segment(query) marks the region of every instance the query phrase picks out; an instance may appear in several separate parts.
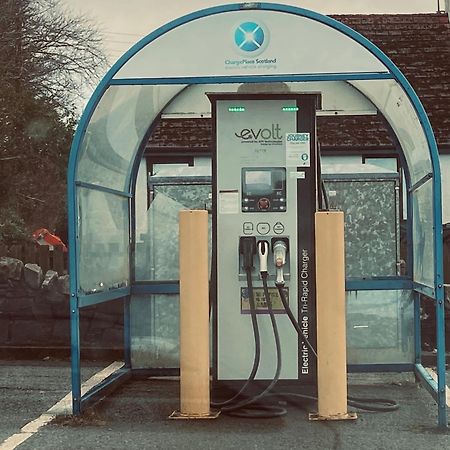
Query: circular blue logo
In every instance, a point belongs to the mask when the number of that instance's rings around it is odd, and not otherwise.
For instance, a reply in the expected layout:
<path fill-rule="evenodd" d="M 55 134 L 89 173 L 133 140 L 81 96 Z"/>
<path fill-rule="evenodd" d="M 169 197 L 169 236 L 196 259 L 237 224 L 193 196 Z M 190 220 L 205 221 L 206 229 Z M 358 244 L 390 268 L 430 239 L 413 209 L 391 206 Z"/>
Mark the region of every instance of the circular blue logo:
<path fill-rule="evenodd" d="M 246 52 L 254 52 L 262 48 L 265 38 L 265 34 L 263 28 L 258 23 L 252 22 L 244 22 L 238 26 L 235 32 L 234 36 L 235 42 L 239 49 Z"/>

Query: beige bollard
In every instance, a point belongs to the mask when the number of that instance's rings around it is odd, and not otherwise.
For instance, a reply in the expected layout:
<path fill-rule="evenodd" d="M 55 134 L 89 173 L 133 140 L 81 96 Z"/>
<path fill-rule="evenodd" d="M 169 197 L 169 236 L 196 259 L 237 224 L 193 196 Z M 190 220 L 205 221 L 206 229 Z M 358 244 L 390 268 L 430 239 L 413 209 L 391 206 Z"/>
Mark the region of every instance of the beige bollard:
<path fill-rule="evenodd" d="M 318 413 L 310 414 L 310 420 L 335 420 L 356 419 L 356 413 L 347 413 L 347 387 L 345 289 L 344 217 L 343 212 L 317 212 L 315 216 L 316 264 L 316 307 L 317 329 L 317 349 L 318 359 L 317 363 L 318 381 Z"/>
<path fill-rule="evenodd" d="M 219 414 L 210 411 L 210 384 L 209 337 L 209 294 L 208 251 L 208 212 L 203 210 L 185 210 L 179 212 L 180 303 L 180 411 L 176 411 L 169 417 L 176 419 L 198 419 L 215 418 Z"/>

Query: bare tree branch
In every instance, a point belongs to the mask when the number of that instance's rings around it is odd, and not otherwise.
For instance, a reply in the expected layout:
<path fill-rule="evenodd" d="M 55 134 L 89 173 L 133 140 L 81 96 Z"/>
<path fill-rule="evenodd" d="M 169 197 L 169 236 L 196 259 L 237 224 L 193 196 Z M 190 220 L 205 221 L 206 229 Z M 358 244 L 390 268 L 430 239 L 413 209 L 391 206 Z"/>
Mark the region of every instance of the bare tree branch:
<path fill-rule="evenodd" d="M 0 216 L 11 215 L 18 224 L 18 217 L 31 228 L 38 225 L 52 229 L 57 222 L 64 223 L 65 207 L 65 184 L 67 160 L 81 96 L 87 87 L 93 87 L 106 70 L 107 62 L 102 45 L 101 36 L 95 25 L 86 17 L 77 15 L 65 8 L 60 0 L 0 0 L 0 96 Z"/>

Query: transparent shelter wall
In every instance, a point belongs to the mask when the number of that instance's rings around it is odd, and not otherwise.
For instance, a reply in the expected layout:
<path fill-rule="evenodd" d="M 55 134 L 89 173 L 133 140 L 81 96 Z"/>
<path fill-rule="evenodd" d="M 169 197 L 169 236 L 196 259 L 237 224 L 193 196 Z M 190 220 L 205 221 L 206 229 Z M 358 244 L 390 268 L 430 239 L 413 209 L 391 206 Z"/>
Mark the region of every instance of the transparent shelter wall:
<path fill-rule="evenodd" d="M 129 179 L 135 157 L 152 122 L 162 109 L 183 87 L 178 85 L 170 86 L 158 86 L 122 85 L 120 86 L 110 86 L 103 95 L 91 118 L 82 142 L 78 163 L 76 180 L 121 191 L 129 191 Z"/>
<path fill-rule="evenodd" d="M 179 368 L 179 295 L 133 295 L 131 298 L 131 321 L 130 325 L 131 337 L 131 360 L 133 369 L 146 368 Z"/>
<path fill-rule="evenodd" d="M 434 289 L 435 263 L 434 238 L 433 211 L 434 205 L 432 180 L 430 180 L 413 192 L 412 196 L 413 218 L 413 279 L 414 281 L 430 287 Z"/>
<path fill-rule="evenodd" d="M 323 176 L 330 208 L 343 211 L 345 220 L 345 273 L 347 278 L 358 278 L 394 276 L 398 275 L 399 249 L 398 194 L 398 180 L 394 178 L 388 179 L 378 178 L 358 178 L 349 176 L 342 178 L 328 174 Z"/>
<path fill-rule="evenodd" d="M 414 363 L 414 322 L 413 293 L 408 290 L 382 290 L 378 291 L 347 291 L 347 356 L 348 364 L 391 364 Z"/>
<path fill-rule="evenodd" d="M 205 209 L 211 201 L 211 184 L 178 183 L 178 175 L 186 174 L 183 166 L 168 165 L 159 172 L 165 180 L 164 184 L 158 183 L 158 176 L 150 177 L 150 204 L 147 210 L 147 178 L 144 173 L 139 173 L 137 198 L 136 209 L 145 207 L 145 211 L 136 211 L 135 277 L 138 282 L 150 281 L 154 282 L 163 281 L 177 282 L 179 278 L 179 211 L 187 209 Z M 179 368 L 179 295 L 132 295 L 131 300 L 131 359 L 133 368 Z M 190 170 L 192 175 L 204 173 L 194 165 Z M 209 221 L 210 239 L 211 243 L 211 217 Z M 141 165 L 141 171 L 145 169 L 145 165 Z"/>
<path fill-rule="evenodd" d="M 205 209 L 205 205 L 210 201 L 211 185 L 176 185 L 175 179 L 173 185 L 153 185 L 152 200 L 145 216 L 137 215 L 136 227 L 137 231 L 135 253 L 136 281 L 166 281 L 179 279 L 179 221 L 178 217 L 179 211 L 189 209 Z"/>
<path fill-rule="evenodd" d="M 82 141 L 76 169 L 76 193 L 78 208 L 77 230 L 78 242 L 78 289 L 81 294 L 88 294 L 122 287 L 130 284 L 129 241 L 130 231 L 129 220 L 130 212 L 128 196 L 131 192 L 131 173 L 136 155 L 143 143 L 154 119 L 162 109 L 184 86 L 174 85 L 172 86 L 110 86 L 102 96 L 88 124 Z"/>
<path fill-rule="evenodd" d="M 413 185 L 427 175 L 433 172 L 432 167 L 429 147 L 427 141 L 426 136 L 416 112 L 410 100 L 399 84 L 394 80 L 366 80 L 362 81 L 350 81 L 350 83 L 370 99 L 383 115 L 389 123 L 393 130 L 401 146 L 407 163 L 411 179 L 411 185 Z"/>
<path fill-rule="evenodd" d="M 79 289 L 82 294 L 90 294 L 130 285 L 129 262 L 129 198 L 101 191 L 78 187 L 77 192 L 79 212 L 78 225 L 79 229 L 78 250 L 79 254 L 78 271 Z"/>
<path fill-rule="evenodd" d="M 311 82 L 304 82 L 266 83 L 263 88 L 268 92 L 278 92 L 289 89 L 292 92 L 321 92 L 321 108 L 318 112 L 318 115 L 336 114 L 337 111 L 353 114 L 376 114 L 376 109 L 370 100 L 369 100 L 356 89 L 345 81 L 331 81 Z M 248 84 L 235 83 L 237 84 L 207 84 L 191 85 L 186 89 L 165 109 L 163 113 L 165 117 L 195 116 L 208 117 L 211 113 L 211 103 L 204 92 L 234 92 L 255 89 L 255 87 Z"/>

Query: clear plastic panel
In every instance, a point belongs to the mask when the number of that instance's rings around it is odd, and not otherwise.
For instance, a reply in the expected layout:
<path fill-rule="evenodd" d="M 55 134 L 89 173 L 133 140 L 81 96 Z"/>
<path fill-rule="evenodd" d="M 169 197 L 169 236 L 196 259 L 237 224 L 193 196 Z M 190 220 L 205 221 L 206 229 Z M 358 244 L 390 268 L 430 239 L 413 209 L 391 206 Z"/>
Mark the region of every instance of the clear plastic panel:
<path fill-rule="evenodd" d="M 347 358 L 349 364 L 379 364 L 412 363 L 414 358 L 413 300 L 411 291 L 353 291 L 347 293 Z M 133 368 L 166 368 L 179 367 L 179 295 L 133 295 L 131 303 L 131 355 Z"/>
<path fill-rule="evenodd" d="M 412 193 L 413 209 L 413 257 L 414 261 L 413 270 L 413 280 L 415 281 L 434 288 L 434 275 L 435 269 L 434 246 L 433 204 L 434 205 L 432 180 L 430 180 Z"/>
<path fill-rule="evenodd" d="M 79 219 L 78 217 L 79 235 L 78 243 L 79 247 L 78 279 L 79 289 L 84 294 L 100 292 L 129 285 L 129 224 L 128 220 L 129 200 L 130 199 L 112 194 L 90 189 L 78 188 Z"/>
<path fill-rule="evenodd" d="M 398 190 L 397 191 L 398 182 L 394 177 L 390 179 L 364 178 L 359 179 L 348 176 L 344 178 L 337 175 L 329 175 L 323 178 L 331 209 L 337 209 L 344 212 L 345 222 L 345 269 L 346 277 L 368 277 L 397 276 L 399 255 Z"/>
<path fill-rule="evenodd" d="M 154 185 L 153 190 L 153 199 L 146 215 L 136 214 L 139 220 L 137 224 L 136 255 L 136 280 L 177 280 L 179 276 L 179 221 L 178 214 L 181 209 L 205 209 L 205 205 L 210 201 L 211 185 L 204 185 L 184 184 L 174 185 Z M 211 220 L 209 216 L 209 226 L 211 230 Z"/>
<path fill-rule="evenodd" d="M 414 322 L 413 295 L 411 291 L 351 291 L 347 293 L 347 358 L 348 364 L 375 364 L 410 363 L 414 362 Z"/>
<path fill-rule="evenodd" d="M 429 147 L 421 123 L 411 102 L 401 87 L 395 80 L 366 80 L 362 81 L 351 81 L 351 83 L 371 100 L 384 116 L 390 124 L 398 139 L 403 150 L 407 162 L 411 177 L 411 183 L 413 184 L 432 171 Z"/>
<path fill-rule="evenodd" d="M 133 295 L 131 301 L 131 359 L 133 368 L 166 368 L 179 367 L 179 295 Z"/>
<path fill-rule="evenodd" d="M 169 100 L 181 90 L 184 86 L 156 86 L 125 85 L 121 86 L 110 86 L 104 94 L 95 110 L 87 128 L 81 147 L 77 171 L 77 180 L 122 191 L 128 190 L 127 182 L 134 158 L 153 120 Z"/>

